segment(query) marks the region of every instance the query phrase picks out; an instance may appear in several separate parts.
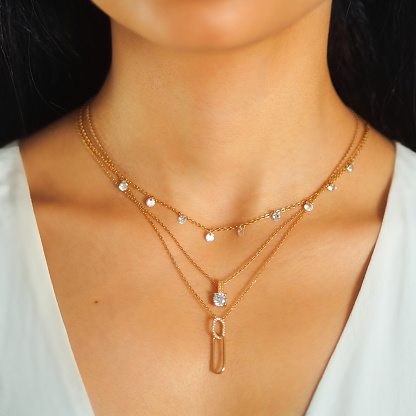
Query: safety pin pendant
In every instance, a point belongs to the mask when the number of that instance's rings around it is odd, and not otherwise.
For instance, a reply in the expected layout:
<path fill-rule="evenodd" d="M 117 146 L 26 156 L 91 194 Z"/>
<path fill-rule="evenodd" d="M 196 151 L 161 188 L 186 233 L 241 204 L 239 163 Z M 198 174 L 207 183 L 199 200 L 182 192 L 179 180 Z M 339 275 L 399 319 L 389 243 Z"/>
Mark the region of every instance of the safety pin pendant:
<path fill-rule="evenodd" d="M 216 317 L 213 321 L 212 327 L 212 331 L 213 335 L 211 349 L 211 368 L 212 372 L 216 374 L 220 374 L 225 371 L 225 362 L 226 358 L 225 349 L 225 322 L 223 318 Z M 216 356 L 217 356 L 216 352 L 217 350 L 216 345 L 216 341 L 219 341 L 220 345 L 218 350 L 221 354 L 220 361 L 221 363 L 219 367 L 218 366 Z M 217 322 L 220 322 L 222 325 L 222 330 L 220 334 L 216 333 L 215 327 Z"/>

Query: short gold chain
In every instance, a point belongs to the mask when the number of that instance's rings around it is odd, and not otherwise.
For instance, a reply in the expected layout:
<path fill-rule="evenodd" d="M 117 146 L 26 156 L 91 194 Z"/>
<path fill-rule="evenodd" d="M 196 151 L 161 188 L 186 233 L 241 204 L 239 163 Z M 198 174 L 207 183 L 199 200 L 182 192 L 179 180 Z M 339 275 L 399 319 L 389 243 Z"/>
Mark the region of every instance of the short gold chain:
<path fill-rule="evenodd" d="M 85 105 L 85 109 L 86 115 L 91 133 L 101 153 L 100 157 L 110 170 L 116 174 L 120 181 L 124 181 L 147 197 L 155 199 L 155 202 L 177 214 L 179 216 L 185 216 L 180 210 L 161 200 L 152 194 L 142 188 L 129 179 L 118 170 L 114 164 L 98 138 L 92 124 L 89 105 Z M 207 232 L 213 232 L 228 231 L 246 227 L 271 216 L 270 212 L 236 225 L 226 226 L 209 227 L 192 218 L 186 216 L 188 222 L 202 229 Z M 359 117 L 354 113 L 356 121 L 356 125 L 352 141 L 342 158 L 331 174 L 331 175 L 340 168 L 350 153 L 357 138 L 359 129 Z M 302 206 L 315 195 L 313 194 L 299 201 L 273 211 L 278 211 L 283 214 L 285 212 L 295 208 Z M 83 134 L 87 134 L 82 119 L 82 115 L 84 111 L 82 110 L 80 117 L 80 124 Z M 329 183 L 325 183 L 323 187 L 324 189 Z"/>
<path fill-rule="evenodd" d="M 225 278 L 216 278 L 212 277 L 196 263 L 183 247 L 172 233 L 163 223 L 163 222 L 152 213 L 144 208 L 145 214 L 149 215 L 157 222 L 161 225 L 173 240 L 178 247 L 196 269 L 202 273 L 206 277 L 215 283 L 221 280 L 224 284 L 227 283 L 237 276 L 249 266 L 261 253 L 273 239 L 277 234 L 280 231 L 284 228 L 298 216 L 298 213 L 294 214 L 272 233 L 263 245 L 258 249 L 254 255 L 250 258 L 239 268 L 232 274 Z M 92 150 L 94 149 L 93 145 L 88 136 L 83 125 L 82 118 L 80 118 L 79 127 L 80 132 L 85 144 Z M 349 154 L 356 135 L 355 133 L 354 139 L 347 150 L 346 154 Z M 341 161 L 333 172 L 341 165 Z M 94 158 L 101 164 L 96 158 L 94 153 Z M 105 165 L 109 168 L 109 163 Z M 113 182 L 117 185 L 117 181 Z M 99 141 L 97 144 L 100 146 Z M 109 161 L 108 155 L 107 158 Z M 343 160 L 345 160 L 344 156 Z"/>

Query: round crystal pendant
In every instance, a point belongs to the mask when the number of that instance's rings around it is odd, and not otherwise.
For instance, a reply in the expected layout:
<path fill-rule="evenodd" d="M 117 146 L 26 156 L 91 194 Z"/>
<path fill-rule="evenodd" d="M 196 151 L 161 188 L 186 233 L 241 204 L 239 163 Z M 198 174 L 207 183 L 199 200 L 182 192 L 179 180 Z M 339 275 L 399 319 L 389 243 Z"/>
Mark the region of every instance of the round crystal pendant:
<path fill-rule="evenodd" d="M 243 235 L 244 237 L 244 231 L 245 231 L 243 226 L 239 226 L 238 231 L 237 229 L 238 236 L 242 237 Z"/>
<path fill-rule="evenodd" d="M 215 237 L 213 232 L 210 232 L 206 234 L 205 237 L 205 238 L 207 242 L 211 242 L 214 241 Z"/>
<path fill-rule="evenodd" d="M 327 187 L 328 190 L 331 191 L 337 190 L 337 186 L 334 184 L 329 184 Z"/>
<path fill-rule="evenodd" d="M 347 171 L 351 173 L 352 172 L 354 168 L 353 164 L 351 164 L 347 167 Z"/>
<path fill-rule="evenodd" d="M 118 185 L 119 189 L 123 192 L 127 190 L 129 185 L 128 184 L 126 181 L 122 181 L 119 185 L 119 187 Z"/>
<path fill-rule="evenodd" d="M 225 306 L 227 301 L 227 297 L 225 293 L 221 292 L 218 292 L 214 294 L 213 299 L 214 304 L 219 307 L 224 306 Z"/>
<path fill-rule="evenodd" d="M 181 214 L 178 218 L 178 222 L 181 224 L 185 224 L 186 220 L 187 222 L 187 217 L 182 215 Z"/>
<path fill-rule="evenodd" d="M 280 220 L 281 216 L 281 214 L 279 210 L 274 211 L 271 215 L 271 217 L 273 221 L 277 221 Z"/>
<path fill-rule="evenodd" d="M 306 202 L 304 205 L 304 209 L 309 212 L 313 210 L 313 204 L 309 202 Z"/>
<path fill-rule="evenodd" d="M 148 207 L 152 207 L 156 205 L 155 204 L 156 202 L 154 198 L 150 197 L 146 200 L 146 204 Z"/>

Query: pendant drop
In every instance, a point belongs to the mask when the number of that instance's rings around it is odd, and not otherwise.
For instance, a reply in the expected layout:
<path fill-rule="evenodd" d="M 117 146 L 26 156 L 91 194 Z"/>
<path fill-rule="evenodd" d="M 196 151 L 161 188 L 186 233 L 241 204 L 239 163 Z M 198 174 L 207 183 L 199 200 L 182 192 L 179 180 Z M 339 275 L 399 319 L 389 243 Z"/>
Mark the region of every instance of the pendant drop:
<path fill-rule="evenodd" d="M 205 236 L 205 238 L 207 242 L 211 242 L 214 241 L 215 237 L 213 232 L 208 232 Z"/>
<path fill-rule="evenodd" d="M 149 197 L 146 201 L 146 205 L 149 207 L 151 207 L 155 206 L 156 202 L 154 198 L 153 197 Z"/>
<path fill-rule="evenodd" d="M 274 211 L 271 215 L 271 217 L 273 221 L 277 221 L 280 220 L 281 216 L 280 210 L 278 210 Z"/>
<path fill-rule="evenodd" d="M 212 328 L 212 332 L 211 357 L 211 368 L 212 372 L 216 374 L 220 374 L 225 371 L 225 362 L 226 357 L 225 352 L 225 320 L 221 318 L 217 317 L 213 320 Z M 216 331 L 216 325 L 217 321 L 221 323 L 222 329 L 220 335 Z M 217 351 L 216 344 L 220 343 L 219 344 L 219 350 Z"/>
<path fill-rule="evenodd" d="M 351 164 L 347 167 L 347 171 L 351 173 L 352 172 L 354 168 L 353 164 Z"/>
<path fill-rule="evenodd" d="M 328 190 L 331 191 L 337 190 L 337 185 L 333 184 L 329 184 L 327 187 Z"/>
<path fill-rule="evenodd" d="M 129 185 L 128 184 L 126 181 L 122 181 L 122 183 L 121 181 L 118 187 L 122 192 L 125 192 L 128 188 Z"/>
<path fill-rule="evenodd" d="M 244 230 L 245 232 L 244 227 L 245 226 L 239 226 L 238 229 L 238 236 L 242 237 L 243 235 L 244 237 Z"/>
<path fill-rule="evenodd" d="M 225 293 L 224 292 L 224 282 L 222 281 L 218 281 L 218 287 L 217 291 L 213 296 L 213 303 L 217 306 L 219 307 L 226 306 L 227 301 L 227 297 Z"/>
<path fill-rule="evenodd" d="M 181 225 L 185 224 L 186 220 L 187 222 L 187 217 L 183 215 L 180 215 L 178 218 L 178 220 L 179 224 L 183 224 Z"/>
<path fill-rule="evenodd" d="M 311 202 L 307 201 L 304 205 L 304 209 L 309 212 L 313 210 L 313 204 Z"/>

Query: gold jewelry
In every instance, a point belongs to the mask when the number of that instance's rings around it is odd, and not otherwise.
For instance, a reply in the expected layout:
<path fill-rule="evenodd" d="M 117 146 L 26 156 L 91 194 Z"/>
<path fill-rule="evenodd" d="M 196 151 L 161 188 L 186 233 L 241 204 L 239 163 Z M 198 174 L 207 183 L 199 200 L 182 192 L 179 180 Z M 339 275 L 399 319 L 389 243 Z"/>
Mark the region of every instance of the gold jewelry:
<path fill-rule="evenodd" d="M 230 276 L 227 278 L 213 278 L 206 273 L 190 256 L 170 231 L 154 214 L 147 210 L 145 211 L 163 227 L 190 262 L 206 277 L 218 285 L 221 281 L 223 284 L 227 283 L 248 267 L 267 246 L 280 230 L 281 230 L 297 216 L 295 214 L 286 221 L 273 233 L 253 256 Z M 79 124 L 79 128 L 86 143 L 109 169 L 118 172 L 111 160 L 96 136 L 96 142 L 100 149 L 102 149 L 101 152 L 96 149 L 86 133 L 83 123 L 83 110 L 80 114 Z M 213 303 L 217 306 L 221 307 L 226 305 L 227 299 L 226 295 L 223 291 L 218 289 L 216 293 L 213 294 Z M 352 142 L 337 167 L 341 166 L 341 162 L 347 157 L 356 139 L 358 127 L 356 129 Z M 125 182 L 121 182 L 118 188 L 124 192 L 127 190 L 128 186 L 124 187 Z M 310 210 L 314 207 L 308 203 L 305 204 L 306 209 Z M 90 122 L 91 127 L 92 129 L 91 120 Z"/>
<path fill-rule="evenodd" d="M 154 214 L 149 211 L 147 211 L 149 215 L 163 227 L 174 241 L 175 243 L 187 258 L 202 274 L 216 284 L 221 281 L 225 284 L 237 276 L 250 265 L 253 260 L 263 251 L 276 235 L 281 230 L 289 223 L 290 223 L 295 216 L 290 217 L 286 222 L 273 233 L 253 256 L 230 276 L 223 278 L 214 278 L 209 275 L 194 261 L 166 226 Z M 86 143 L 109 169 L 117 174 L 120 179 L 120 175 L 101 144 L 93 130 L 92 131 L 101 152 L 96 149 L 87 134 L 83 124 L 83 119 L 82 115 L 84 111 L 80 111 L 79 128 Z M 333 171 L 332 179 L 343 162 L 349 154 L 356 139 L 358 128 L 356 127 L 352 142 L 341 160 Z M 219 306 L 224 306 L 226 302 L 226 298 L 220 289 L 213 296 L 214 305 Z M 124 181 L 119 184 L 120 190 L 124 191 L 129 187 Z M 310 210 L 314 207 L 308 203 L 305 203 L 305 208 Z M 91 129 L 92 129 L 92 125 L 87 105 L 87 112 Z M 327 187 L 330 190 L 336 189 L 335 185 L 332 184 Z M 324 190 L 323 186 L 318 192 Z"/>
<path fill-rule="evenodd" d="M 99 149 L 103 162 L 117 175 L 120 180 L 119 189 L 125 191 L 130 185 L 147 197 L 146 204 L 149 208 L 154 207 L 157 203 L 176 213 L 178 217 L 178 222 L 183 225 L 188 222 L 206 231 L 205 238 L 207 242 L 212 242 L 215 238 L 215 232 L 236 230 L 239 237 L 244 235 L 246 227 L 264 219 L 270 218 L 274 221 L 279 221 L 285 212 L 298 207 L 304 206 L 312 195 L 302 200 L 286 206 L 276 209 L 240 224 L 228 226 L 222 226 L 210 227 L 206 226 L 184 214 L 179 210 L 148 192 L 127 178 L 121 173 L 117 169 L 98 138 L 92 124 L 89 105 L 85 105 L 86 115 L 92 135 Z M 339 163 L 333 172 L 344 162 L 351 150 L 357 138 L 359 126 L 359 117 L 354 113 L 356 120 L 356 126 L 353 138 L 348 149 Z M 86 132 L 81 119 L 80 124 L 83 132 Z M 337 188 L 334 185 L 334 190 Z"/>
<path fill-rule="evenodd" d="M 213 317 L 212 330 L 211 370 L 217 374 L 221 374 L 225 369 L 225 320 L 229 315 L 238 305 L 243 298 L 258 280 L 265 269 L 290 233 L 307 212 L 312 211 L 314 202 L 325 189 L 332 191 L 336 189 L 335 181 L 346 171 L 353 172 L 353 163 L 366 142 L 369 130 L 368 123 L 365 124 L 364 133 L 356 148 L 348 158 L 349 150 L 342 160 L 347 159 L 345 163 L 340 162 L 331 174 L 325 184 L 304 201 L 303 205 L 303 209 L 293 216 L 293 222 L 282 238 L 265 261 L 260 269 L 254 276 L 244 291 L 231 306 L 223 316 L 219 317 L 203 300 L 194 289 L 181 270 L 168 247 L 163 237 L 151 218 L 157 220 L 135 197 L 128 187 L 124 186 L 127 181 L 120 182 L 120 175 L 110 167 L 112 163 L 108 157 L 109 167 L 105 161 L 100 154 L 94 147 L 89 139 L 82 122 L 83 108 L 80 113 L 79 126 L 79 131 L 84 144 L 92 156 L 107 175 L 124 194 L 135 203 L 135 204 L 145 216 L 156 232 L 173 264 L 186 285 L 191 292 L 204 309 Z M 220 342 L 220 350 L 222 351 L 221 362 L 219 369 L 215 367 L 216 358 L 215 349 L 215 344 L 218 339 Z M 225 281 L 218 281 L 218 290 L 217 294 L 224 294 L 223 291 Z M 162 223 L 158 221 L 171 237 L 174 235 Z M 221 333 L 216 332 L 216 326 L 218 322 L 221 324 Z M 114 178 L 110 171 L 106 169 L 110 169 L 119 179 Z M 181 250 L 185 253 L 185 249 Z M 187 256 L 189 260 L 191 256 Z"/>

